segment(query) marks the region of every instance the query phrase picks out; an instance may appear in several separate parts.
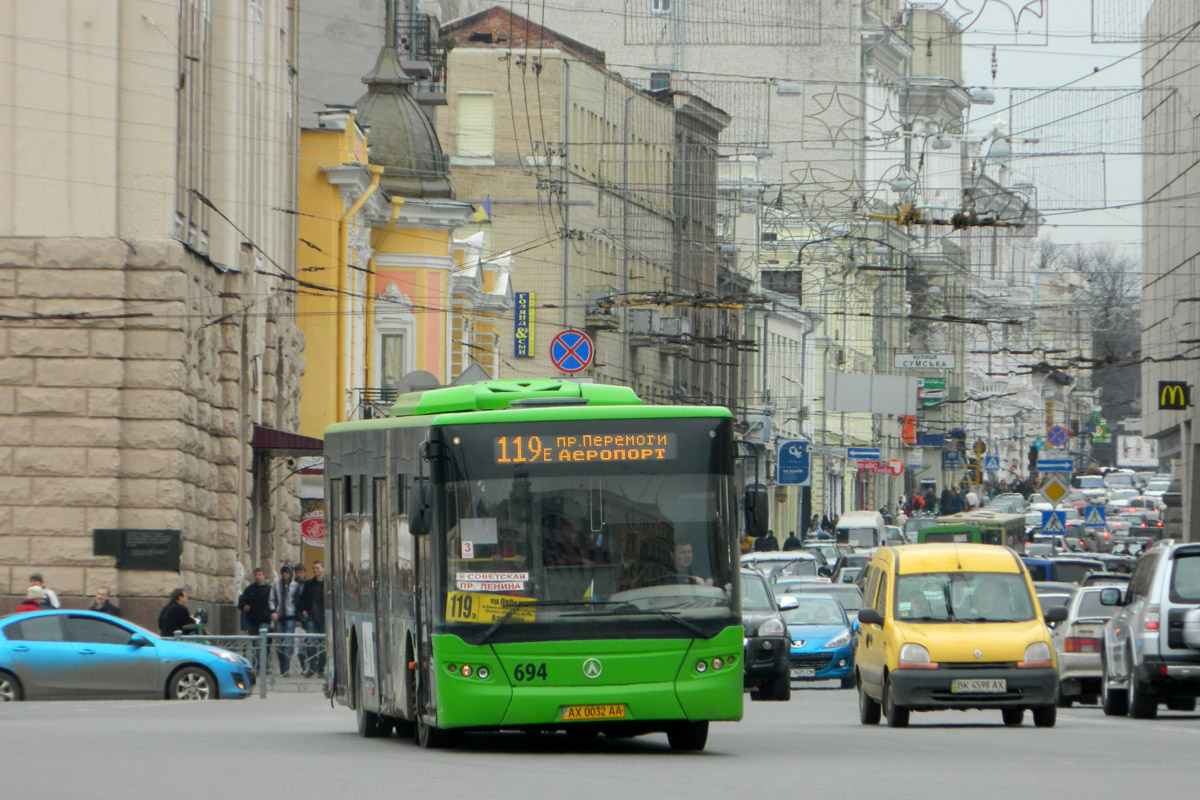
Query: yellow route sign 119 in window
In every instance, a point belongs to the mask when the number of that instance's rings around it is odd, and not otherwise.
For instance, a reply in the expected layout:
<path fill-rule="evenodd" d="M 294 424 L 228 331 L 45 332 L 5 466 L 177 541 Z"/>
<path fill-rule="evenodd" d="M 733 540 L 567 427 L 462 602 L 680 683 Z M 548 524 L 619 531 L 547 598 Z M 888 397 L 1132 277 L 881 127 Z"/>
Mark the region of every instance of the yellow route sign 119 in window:
<path fill-rule="evenodd" d="M 533 602 L 533 598 L 527 598 L 472 592 L 449 591 L 447 595 L 446 610 L 446 620 L 479 623 L 491 623 L 503 618 L 512 611 L 507 621 L 524 622 L 533 622 L 535 618 L 535 607 L 519 608 L 512 612 L 514 606 Z"/>

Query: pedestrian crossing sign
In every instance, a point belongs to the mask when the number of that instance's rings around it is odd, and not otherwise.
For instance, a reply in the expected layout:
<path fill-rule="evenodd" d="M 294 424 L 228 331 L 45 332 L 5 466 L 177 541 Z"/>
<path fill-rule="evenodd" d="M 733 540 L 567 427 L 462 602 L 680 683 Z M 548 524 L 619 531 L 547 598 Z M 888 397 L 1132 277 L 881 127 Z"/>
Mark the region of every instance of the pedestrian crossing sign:
<path fill-rule="evenodd" d="M 1106 511 L 1105 507 L 1099 506 L 1089 506 L 1086 511 L 1084 523 L 1086 527 L 1106 527 Z"/>
<path fill-rule="evenodd" d="M 1042 513 L 1042 532 L 1048 534 L 1066 534 L 1066 511 L 1056 511 L 1044 510 Z"/>

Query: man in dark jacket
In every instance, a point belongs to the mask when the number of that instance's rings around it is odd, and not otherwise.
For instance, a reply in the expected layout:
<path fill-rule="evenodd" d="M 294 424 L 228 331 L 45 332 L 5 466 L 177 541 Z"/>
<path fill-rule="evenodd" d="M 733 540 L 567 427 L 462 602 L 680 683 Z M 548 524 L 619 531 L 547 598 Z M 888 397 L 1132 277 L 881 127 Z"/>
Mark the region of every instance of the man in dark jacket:
<path fill-rule="evenodd" d="M 801 540 L 797 537 L 795 532 L 791 531 L 783 544 L 783 550 L 788 551 L 796 550 L 800 549 L 802 545 Z"/>
<path fill-rule="evenodd" d="M 111 601 L 109 588 L 102 586 L 96 590 L 93 603 L 88 610 L 105 613 L 118 618 L 122 616 L 120 609 L 115 605 Z"/>
<path fill-rule="evenodd" d="M 312 565 L 313 577 L 303 583 L 297 601 L 297 610 L 303 630 L 310 634 L 322 634 L 326 633 L 325 616 L 325 600 L 323 580 L 323 562 L 315 561 Z M 326 657 L 324 643 L 311 640 L 305 646 L 302 656 L 303 674 L 307 677 L 324 674 Z"/>
<path fill-rule="evenodd" d="M 265 578 L 265 571 L 261 568 L 256 568 L 253 573 L 254 581 L 245 588 L 239 597 L 238 604 L 241 611 L 245 613 L 248 627 L 248 634 L 257 636 L 261 628 L 270 628 L 271 619 L 270 600 L 270 587 Z M 258 647 L 254 645 L 251 649 L 251 660 L 257 671 L 258 667 Z"/>

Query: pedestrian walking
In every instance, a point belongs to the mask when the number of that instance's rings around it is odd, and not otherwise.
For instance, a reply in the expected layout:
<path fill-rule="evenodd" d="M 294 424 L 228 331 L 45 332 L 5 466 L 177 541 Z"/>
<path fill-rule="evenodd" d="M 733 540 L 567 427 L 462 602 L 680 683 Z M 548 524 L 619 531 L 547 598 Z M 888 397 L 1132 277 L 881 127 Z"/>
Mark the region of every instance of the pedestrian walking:
<path fill-rule="evenodd" d="M 280 577 L 272 583 L 269 596 L 271 619 L 275 624 L 275 633 L 294 634 L 296 627 L 296 600 L 299 588 L 293 578 L 293 571 L 291 565 L 283 564 L 280 570 Z M 276 644 L 276 652 L 282 678 L 290 674 L 290 663 L 293 652 L 293 639 L 280 637 Z"/>
<path fill-rule="evenodd" d="M 16 609 L 16 613 L 19 613 L 43 610 L 45 608 L 46 594 L 44 589 L 39 586 L 30 586 L 27 590 L 25 598 L 22 602 Z"/>
<path fill-rule="evenodd" d="M 312 563 L 313 577 L 304 583 L 297 598 L 297 607 L 301 623 L 308 634 L 322 634 L 326 633 L 323 564 L 320 560 Z M 306 677 L 324 674 L 326 661 L 325 642 L 310 642 L 306 643 L 303 661 L 304 673 Z"/>
<path fill-rule="evenodd" d="M 265 572 L 262 568 L 256 568 L 253 573 L 253 582 L 246 587 L 239 596 L 238 603 L 239 608 L 245 615 L 248 633 L 253 637 L 270 628 L 271 620 L 270 597 L 270 585 L 266 583 Z M 252 644 L 250 648 L 250 659 L 257 671 L 260 667 L 258 646 Z"/>
<path fill-rule="evenodd" d="M 94 598 L 94 602 L 89 608 L 89 610 L 110 615 L 119 618 L 122 616 L 120 608 L 111 602 L 110 590 L 105 585 L 97 588 Z"/>
<path fill-rule="evenodd" d="M 35 572 L 30 574 L 29 579 L 29 585 L 40 587 L 45 593 L 43 607 L 56 608 L 60 608 L 61 604 L 57 594 L 51 589 L 45 586 L 41 572 Z"/>

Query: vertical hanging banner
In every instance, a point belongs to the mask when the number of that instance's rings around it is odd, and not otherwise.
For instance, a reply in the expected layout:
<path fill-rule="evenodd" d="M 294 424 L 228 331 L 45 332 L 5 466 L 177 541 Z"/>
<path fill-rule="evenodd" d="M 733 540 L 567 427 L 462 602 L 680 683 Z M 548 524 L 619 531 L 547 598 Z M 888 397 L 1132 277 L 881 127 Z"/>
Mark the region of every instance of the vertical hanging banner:
<path fill-rule="evenodd" d="M 514 356 L 522 358 L 533 358 L 534 346 L 534 293 L 529 292 L 514 293 L 515 309 L 514 338 Z"/>

